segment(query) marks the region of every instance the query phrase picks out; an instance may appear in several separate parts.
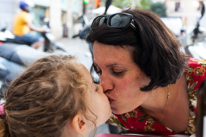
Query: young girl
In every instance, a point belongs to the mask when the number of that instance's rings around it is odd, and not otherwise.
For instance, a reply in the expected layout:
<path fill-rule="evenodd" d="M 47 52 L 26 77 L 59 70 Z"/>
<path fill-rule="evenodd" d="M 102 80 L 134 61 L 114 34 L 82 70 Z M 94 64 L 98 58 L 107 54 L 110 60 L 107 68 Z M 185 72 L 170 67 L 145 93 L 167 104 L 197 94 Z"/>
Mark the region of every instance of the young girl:
<path fill-rule="evenodd" d="M 38 60 L 32 65 L 19 77 L 12 83 L 5 93 L 5 98 L 6 102 L 0 106 L 0 137 L 80 137 L 88 137 L 91 131 L 106 121 L 110 117 L 111 113 L 109 102 L 101 86 L 94 83 L 90 74 L 86 68 L 75 60 L 74 57 L 68 56 L 58 56 L 52 55 Z"/>

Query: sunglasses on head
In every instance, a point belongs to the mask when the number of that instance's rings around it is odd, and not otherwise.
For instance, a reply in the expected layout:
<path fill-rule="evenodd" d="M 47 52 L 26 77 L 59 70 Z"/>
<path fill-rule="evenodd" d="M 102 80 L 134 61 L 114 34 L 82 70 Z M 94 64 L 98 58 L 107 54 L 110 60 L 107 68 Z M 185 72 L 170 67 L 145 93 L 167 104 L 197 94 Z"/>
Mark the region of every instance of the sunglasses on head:
<path fill-rule="evenodd" d="M 96 29 L 101 25 L 104 23 L 109 27 L 115 28 L 122 29 L 126 28 L 130 26 L 132 28 L 136 31 L 137 31 L 137 27 L 135 26 L 137 26 L 134 20 L 133 19 L 133 15 L 126 13 L 115 13 L 117 14 L 107 15 L 101 15 L 96 17 L 93 21 L 91 27 L 92 30 Z"/>

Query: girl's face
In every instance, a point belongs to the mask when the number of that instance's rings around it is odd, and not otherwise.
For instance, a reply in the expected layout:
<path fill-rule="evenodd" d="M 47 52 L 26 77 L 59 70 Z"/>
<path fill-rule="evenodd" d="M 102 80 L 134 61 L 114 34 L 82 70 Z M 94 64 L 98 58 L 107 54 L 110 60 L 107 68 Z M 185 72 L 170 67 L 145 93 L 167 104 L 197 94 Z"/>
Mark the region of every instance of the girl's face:
<path fill-rule="evenodd" d="M 148 92 L 144 92 L 140 91 L 140 87 L 142 87 L 146 85 L 150 82 L 150 79 L 146 77 L 146 76 L 134 62 L 133 62 L 129 49 L 125 48 L 117 47 L 110 45 L 103 44 L 96 41 L 95 41 L 93 46 L 94 60 L 94 65 L 95 65 L 97 69 L 97 73 L 99 74 L 100 82 L 100 83 L 103 88 L 104 93 L 106 94 L 110 102 L 111 108 L 113 113 L 118 114 L 122 114 L 133 110 L 144 103 L 147 98 L 148 98 L 149 94 Z"/>
<path fill-rule="evenodd" d="M 88 92 L 87 96 L 89 108 L 93 114 L 92 115 L 89 111 L 91 117 L 94 117 L 93 113 L 94 114 L 97 116 L 96 122 L 96 126 L 99 126 L 107 121 L 111 115 L 111 110 L 108 98 L 107 97 L 103 92 L 102 86 L 94 83 L 91 75 L 87 69 L 86 67 L 81 64 L 81 68 L 80 72 L 82 73 L 83 77 L 86 81 L 88 85 L 88 89 L 89 87 L 87 94 Z"/>

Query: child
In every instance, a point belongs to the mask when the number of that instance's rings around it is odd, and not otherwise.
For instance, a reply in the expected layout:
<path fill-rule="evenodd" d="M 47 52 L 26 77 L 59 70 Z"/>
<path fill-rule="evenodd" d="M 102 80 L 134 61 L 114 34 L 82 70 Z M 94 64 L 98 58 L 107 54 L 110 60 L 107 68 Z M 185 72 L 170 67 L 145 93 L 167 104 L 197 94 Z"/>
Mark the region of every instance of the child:
<path fill-rule="evenodd" d="M 0 106 L 0 137 L 80 137 L 88 137 L 91 131 L 106 121 L 110 117 L 111 113 L 109 102 L 101 86 L 94 83 L 90 74 L 86 68 L 75 60 L 74 57 L 68 56 L 60 56 L 52 55 L 38 60 L 32 65 L 19 77 L 12 83 L 5 93 L 5 98 L 6 102 Z"/>

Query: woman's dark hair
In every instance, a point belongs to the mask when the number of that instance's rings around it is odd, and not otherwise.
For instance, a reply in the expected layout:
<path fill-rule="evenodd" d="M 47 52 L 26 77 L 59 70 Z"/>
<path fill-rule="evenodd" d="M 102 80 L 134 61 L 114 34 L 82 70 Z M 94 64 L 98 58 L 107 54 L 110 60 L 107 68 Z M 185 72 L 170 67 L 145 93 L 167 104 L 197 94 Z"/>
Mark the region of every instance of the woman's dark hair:
<path fill-rule="evenodd" d="M 138 28 L 138 32 L 135 31 L 130 27 L 126 29 L 117 29 L 109 27 L 104 24 L 100 26 L 96 29 L 91 31 L 87 38 L 87 42 L 92 43 L 95 41 L 105 44 L 113 46 L 118 46 L 122 47 L 125 46 L 132 47 L 132 56 L 133 60 L 147 76 L 151 79 L 150 83 L 147 86 L 139 88 L 143 91 L 149 91 L 155 88 L 160 87 L 164 87 L 170 84 L 174 84 L 181 75 L 185 67 L 187 60 L 186 56 L 181 52 L 180 47 L 180 43 L 174 34 L 170 31 L 156 14 L 149 11 L 137 9 L 130 9 L 121 12 L 126 13 L 133 14 L 133 21 L 134 19 Z"/>

